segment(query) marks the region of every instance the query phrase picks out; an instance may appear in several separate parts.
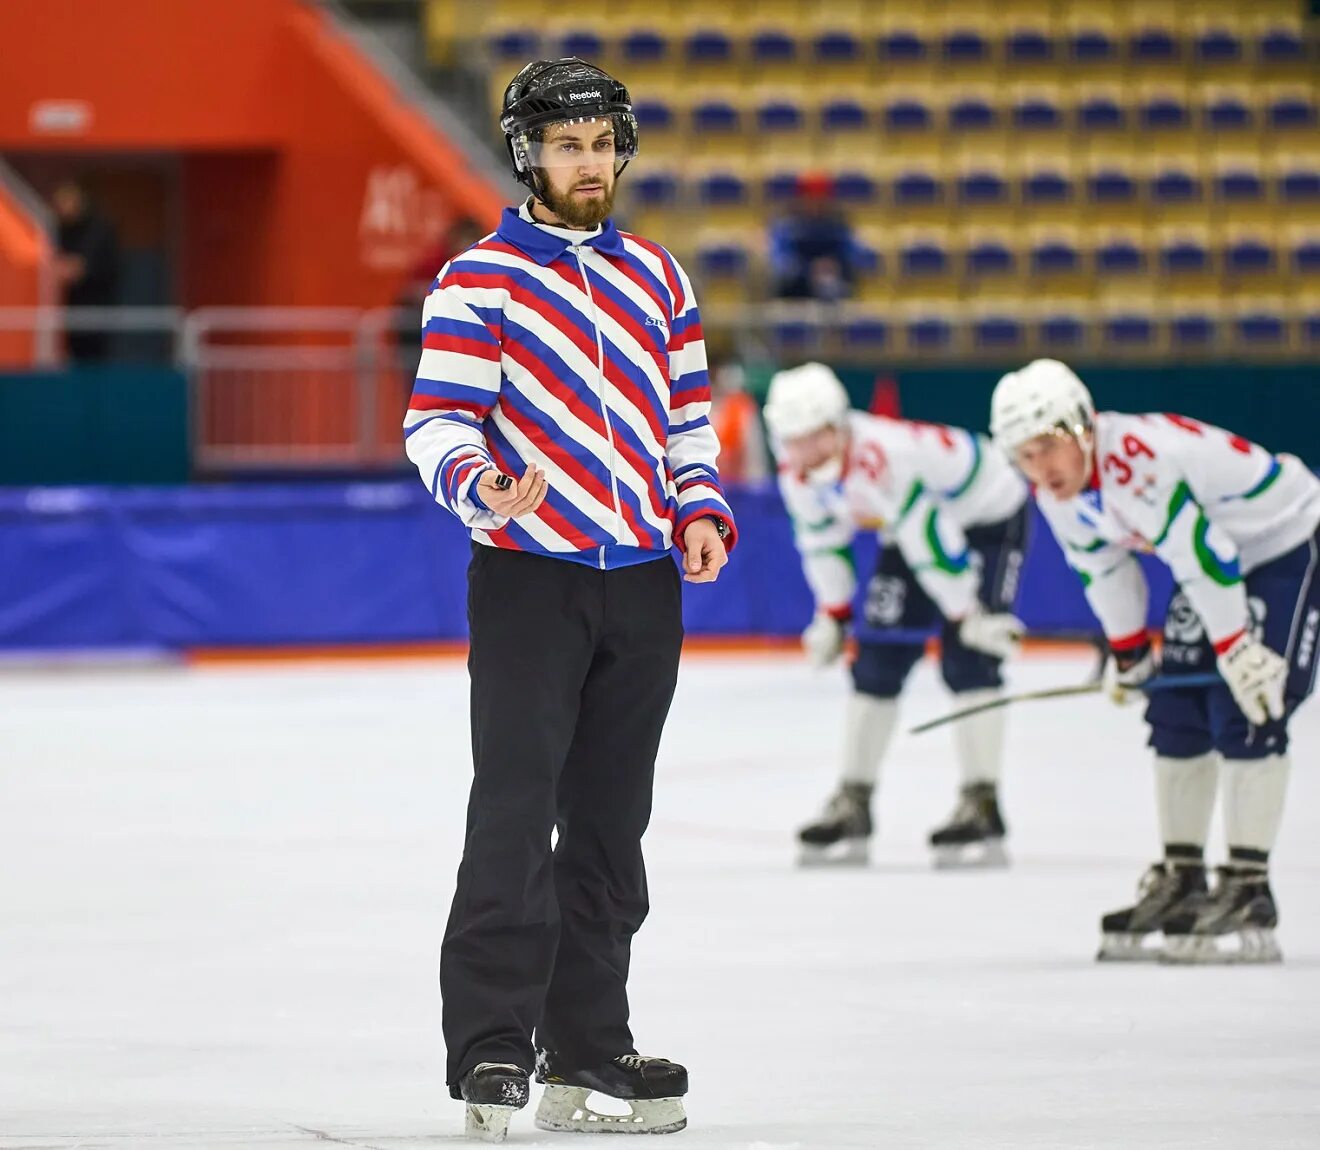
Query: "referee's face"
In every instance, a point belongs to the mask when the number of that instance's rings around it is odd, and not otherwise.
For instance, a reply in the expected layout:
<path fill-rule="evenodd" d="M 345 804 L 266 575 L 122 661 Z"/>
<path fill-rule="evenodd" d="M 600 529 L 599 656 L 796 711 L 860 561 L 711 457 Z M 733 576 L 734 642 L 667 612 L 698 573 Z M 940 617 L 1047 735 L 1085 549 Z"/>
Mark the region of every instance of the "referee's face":
<path fill-rule="evenodd" d="M 612 119 L 556 124 L 547 129 L 539 151 L 543 203 L 561 220 L 571 228 L 591 229 L 603 222 L 611 212 L 615 193 L 615 136 Z"/>

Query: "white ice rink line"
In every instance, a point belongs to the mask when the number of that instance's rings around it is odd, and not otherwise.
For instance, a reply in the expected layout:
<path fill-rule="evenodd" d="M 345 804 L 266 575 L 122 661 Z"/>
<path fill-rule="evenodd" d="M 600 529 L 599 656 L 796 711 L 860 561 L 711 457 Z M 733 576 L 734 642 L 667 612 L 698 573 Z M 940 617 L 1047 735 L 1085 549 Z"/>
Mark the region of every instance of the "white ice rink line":
<path fill-rule="evenodd" d="M 932 874 L 923 837 L 950 808 L 955 785 L 948 731 L 898 740 L 882 784 L 874 865 L 860 873 L 794 870 L 791 835 L 833 785 L 844 683 L 787 658 L 719 658 L 687 664 L 664 746 L 649 851 L 653 912 L 633 951 L 633 1017 L 640 1048 L 688 1063 L 690 1129 L 673 1137 L 674 1148 L 1204 1148 L 1316 1150 L 1320 1137 L 1320 703 L 1296 722 L 1293 784 L 1274 870 L 1286 964 L 1260 970 L 1095 966 L 1097 916 L 1130 900 L 1139 871 L 1158 852 L 1140 713 L 1093 699 L 1019 707 L 1012 716 L 1004 798 L 1015 865 L 1008 873 Z M 461 1108 L 446 1097 L 434 965 L 460 845 L 468 774 L 465 673 L 460 662 L 440 661 L 0 676 L 0 1148 L 419 1147 L 460 1141 Z M 1085 659 L 1036 660 L 1017 670 L 1018 688 L 1070 681 L 1091 669 Z M 904 715 L 916 721 L 948 706 L 928 668 L 921 669 Z M 515 1119 L 509 1145 L 561 1145 L 581 1136 L 536 1133 L 527 1111 Z"/>

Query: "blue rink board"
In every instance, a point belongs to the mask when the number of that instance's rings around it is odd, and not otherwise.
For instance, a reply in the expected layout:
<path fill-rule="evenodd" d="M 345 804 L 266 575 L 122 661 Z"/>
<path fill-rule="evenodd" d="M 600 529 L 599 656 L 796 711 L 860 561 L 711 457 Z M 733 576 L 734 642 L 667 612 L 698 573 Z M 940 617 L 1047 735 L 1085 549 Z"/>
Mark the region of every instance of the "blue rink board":
<path fill-rule="evenodd" d="M 141 488 L 69 487 L 0 490 L 0 649 L 133 648 L 174 649 L 205 646 L 368 643 L 459 639 L 465 636 L 465 572 L 470 546 L 460 525 L 414 481 Z M 685 587 L 685 622 L 690 635 L 795 635 L 810 618 L 811 602 L 792 543 L 791 528 L 774 486 L 731 492 L 741 540 L 717 585 Z M 1037 523 L 1023 576 L 1019 613 L 1034 632 L 1088 632 L 1097 629 L 1078 585 L 1048 533 Z M 1164 570 L 1151 563 L 1153 618 L 1168 600 L 1169 582 Z M 864 540 L 857 550 L 864 571 L 875 549 Z"/>

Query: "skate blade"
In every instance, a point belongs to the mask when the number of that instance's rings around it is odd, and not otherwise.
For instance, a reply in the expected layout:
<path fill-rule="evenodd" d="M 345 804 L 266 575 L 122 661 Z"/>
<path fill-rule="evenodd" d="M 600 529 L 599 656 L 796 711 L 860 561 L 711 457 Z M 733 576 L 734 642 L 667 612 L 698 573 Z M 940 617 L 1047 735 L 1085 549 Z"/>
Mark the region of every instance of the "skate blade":
<path fill-rule="evenodd" d="M 1118 933 L 1107 933 L 1102 935 L 1102 941 L 1095 959 L 1102 962 L 1150 962 L 1163 961 L 1163 952 L 1158 945 L 1148 946 L 1143 944 L 1148 935 Z"/>
<path fill-rule="evenodd" d="M 1215 936 L 1190 934 L 1167 937 L 1160 961 L 1173 965 L 1229 965 L 1270 964 L 1282 962 L 1282 953 L 1271 928 L 1251 928 Z"/>
<path fill-rule="evenodd" d="M 803 868 L 865 866 L 869 864 L 869 841 L 865 839 L 851 839 L 827 846 L 820 846 L 809 844 L 800 844 L 798 863 Z"/>
<path fill-rule="evenodd" d="M 504 1142 L 512 1116 L 519 1107 L 512 1106 L 467 1103 L 466 1108 L 465 1131 L 468 1137 L 488 1142 Z"/>
<path fill-rule="evenodd" d="M 1002 840 L 987 840 L 982 843 L 940 846 L 933 848 L 934 867 L 941 870 L 950 869 L 994 869 L 1008 867 L 1010 860 Z"/>
<path fill-rule="evenodd" d="M 583 1087 L 546 1085 L 534 1119 L 536 1127 L 548 1131 L 593 1133 L 662 1134 L 679 1131 L 687 1126 L 682 1097 L 640 1100 L 618 1100 L 630 1107 L 628 1114 L 603 1114 L 589 1106 L 590 1089 Z"/>

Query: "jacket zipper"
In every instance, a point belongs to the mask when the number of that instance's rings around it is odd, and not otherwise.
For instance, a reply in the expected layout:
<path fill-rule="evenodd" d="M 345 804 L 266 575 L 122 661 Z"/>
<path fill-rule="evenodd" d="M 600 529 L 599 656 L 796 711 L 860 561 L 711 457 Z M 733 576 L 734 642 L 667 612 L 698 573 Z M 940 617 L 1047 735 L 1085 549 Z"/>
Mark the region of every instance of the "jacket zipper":
<path fill-rule="evenodd" d="M 599 314 L 588 277 L 580 246 L 572 246 L 577 261 L 585 292 L 591 306 L 593 326 L 597 350 L 598 398 L 609 446 L 609 470 L 616 522 L 615 532 L 617 540 L 622 541 L 623 523 L 616 471 L 615 443 L 605 395 L 605 383 L 603 365 L 603 342 L 599 325 Z M 603 571 L 606 565 L 605 546 L 599 548 L 599 566 Z"/>

